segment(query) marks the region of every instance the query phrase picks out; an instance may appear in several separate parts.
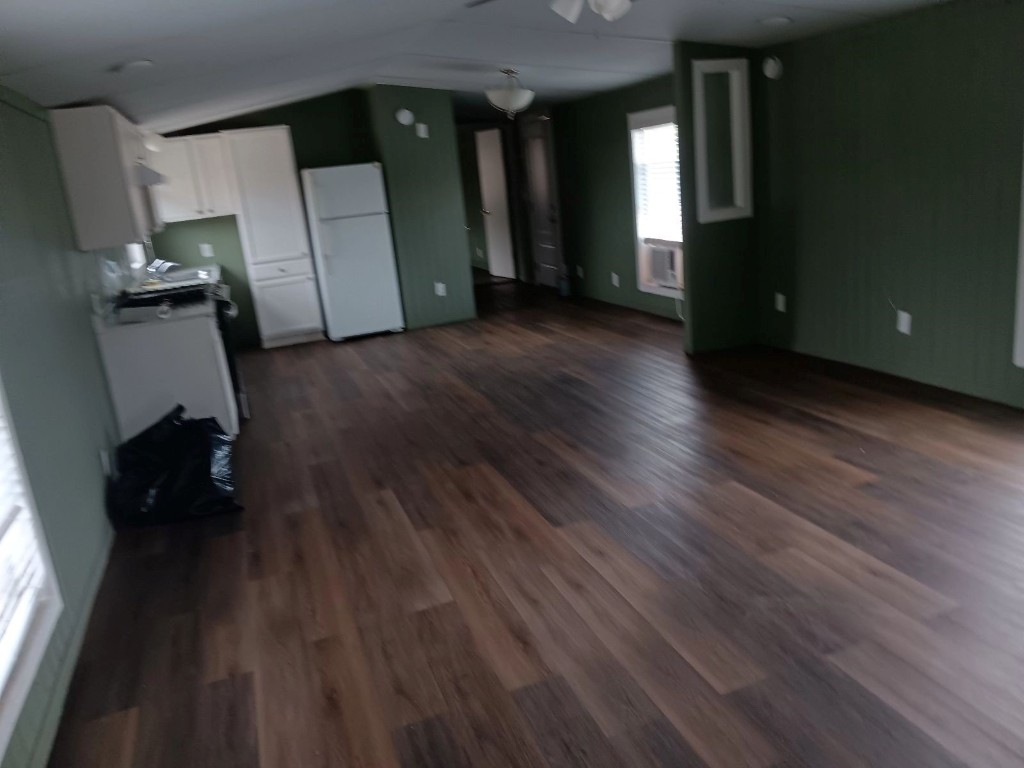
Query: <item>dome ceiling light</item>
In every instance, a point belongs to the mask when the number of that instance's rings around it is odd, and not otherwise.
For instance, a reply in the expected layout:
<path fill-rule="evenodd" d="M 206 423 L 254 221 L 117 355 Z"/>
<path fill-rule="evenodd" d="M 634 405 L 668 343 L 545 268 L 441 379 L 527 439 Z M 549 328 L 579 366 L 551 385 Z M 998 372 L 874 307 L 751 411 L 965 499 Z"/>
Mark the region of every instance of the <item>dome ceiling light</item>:
<path fill-rule="evenodd" d="M 518 78 L 518 71 L 512 68 L 504 68 L 500 71 L 506 76 L 504 84 L 497 88 L 486 89 L 485 94 L 488 101 L 495 108 L 503 112 L 512 120 L 517 113 L 527 109 L 535 98 L 535 92 L 522 87 Z"/>

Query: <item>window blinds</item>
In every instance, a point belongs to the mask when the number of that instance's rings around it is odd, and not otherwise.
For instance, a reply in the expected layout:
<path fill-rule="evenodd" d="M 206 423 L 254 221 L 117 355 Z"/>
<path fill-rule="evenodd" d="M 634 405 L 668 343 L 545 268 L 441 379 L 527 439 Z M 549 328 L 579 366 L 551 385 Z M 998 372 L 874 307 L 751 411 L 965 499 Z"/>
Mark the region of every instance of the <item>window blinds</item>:
<path fill-rule="evenodd" d="M 4 693 L 43 597 L 47 573 L 39 539 L 26 495 L 26 489 L 12 431 L 6 415 L 0 407 L 0 694 Z"/>
<path fill-rule="evenodd" d="M 655 239 L 682 243 L 678 133 L 675 122 L 631 129 L 637 232 L 640 240 Z"/>

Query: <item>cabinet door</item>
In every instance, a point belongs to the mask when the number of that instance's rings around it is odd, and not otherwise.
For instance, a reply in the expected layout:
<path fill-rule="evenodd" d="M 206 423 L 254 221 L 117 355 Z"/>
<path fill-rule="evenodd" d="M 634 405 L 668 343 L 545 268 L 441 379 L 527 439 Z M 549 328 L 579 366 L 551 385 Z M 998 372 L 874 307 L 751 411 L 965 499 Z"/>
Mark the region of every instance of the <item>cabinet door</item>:
<path fill-rule="evenodd" d="M 200 197 L 200 201 L 204 216 L 222 216 L 236 213 L 237 207 L 235 202 L 234 185 L 230 176 L 230 170 L 225 152 L 224 141 L 220 135 L 192 137 L 192 153 Z"/>
<path fill-rule="evenodd" d="M 289 129 L 283 126 L 277 127 L 225 132 L 229 145 L 239 193 L 240 211 L 251 264 L 307 257 L 310 252 Z"/>
<path fill-rule="evenodd" d="M 255 306 L 261 334 L 264 340 L 322 329 L 323 325 L 315 278 L 310 275 L 254 283 L 253 288 Z"/>
<path fill-rule="evenodd" d="M 167 222 L 195 219 L 204 215 L 194 169 L 189 138 L 163 140 L 160 151 L 152 154 L 152 162 L 156 170 L 166 177 L 166 182 L 154 187 L 155 201 L 162 219 Z"/>

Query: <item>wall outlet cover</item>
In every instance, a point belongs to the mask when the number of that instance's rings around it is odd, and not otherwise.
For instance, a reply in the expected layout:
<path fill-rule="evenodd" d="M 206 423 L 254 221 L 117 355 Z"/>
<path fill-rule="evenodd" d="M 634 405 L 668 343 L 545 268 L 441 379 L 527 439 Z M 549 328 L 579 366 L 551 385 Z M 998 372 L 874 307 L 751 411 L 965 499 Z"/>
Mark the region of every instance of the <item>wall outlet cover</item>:
<path fill-rule="evenodd" d="M 614 287 L 620 287 L 620 282 L 619 275 L 613 271 L 611 274 L 611 282 Z"/>
<path fill-rule="evenodd" d="M 787 299 L 785 295 L 777 292 L 774 295 L 774 306 L 776 311 L 782 313 L 786 313 L 787 309 Z"/>
<path fill-rule="evenodd" d="M 434 282 L 434 288 L 435 294 L 440 297 L 446 296 L 447 294 L 446 284 L 442 282 Z"/>
<path fill-rule="evenodd" d="M 415 129 L 417 137 L 424 139 L 429 139 L 429 126 L 424 123 L 416 123 Z"/>
<path fill-rule="evenodd" d="M 576 268 L 576 273 L 578 278 L 583 279 L 584 277 L 584 269 L 582 265 L 577 265 Z"/>
<path fill-rule="evenodd" d="M 104 448 L 99 448 L 99 457 L 102 471 L 105 476 L 110 477 L 112 473 L 111 452 Z"/>
<path fill-rule="evenodd" d="M 214 250 L 212 245 L 208 243 L 199 243 L 199 252 L 201 257 L 208 258 L 214 258 L 215 254 Z"/>
<path fill-rule="evenodd" d="M 896 326 L 899 333 L 907 335 L 911 335 L 912 321 L 912 317 L 910 313 L 901 310 L 897 310 L 897 321 Z"/>

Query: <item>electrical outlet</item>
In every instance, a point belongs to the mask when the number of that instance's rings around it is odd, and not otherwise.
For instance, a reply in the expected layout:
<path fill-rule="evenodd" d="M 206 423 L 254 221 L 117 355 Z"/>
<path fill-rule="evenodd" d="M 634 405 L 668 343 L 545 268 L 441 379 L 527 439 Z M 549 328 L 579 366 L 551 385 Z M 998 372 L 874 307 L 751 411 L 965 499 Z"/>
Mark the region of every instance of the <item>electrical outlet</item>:
<path fill-rule="evenodd" d="M 199 252 L 201 257 L 208 258 L 214 258 L 215 254 L 214 250 L 212 245 L 208 243 L 199 243 Z"/>
<path fill-rule="evenodd" d="M 104 475 L 108 477 L 111 476 L 111 469 L 112 471 L 110 451 L 102 447 L 99 451 L 99 457 L 102 470 Z"/>
<path fill-rule="evenodd" d="M 583 279 L 584 277 L 584 269 L 582 265 L 577 265 L 576 268 L 576 273 L 578 278 Z"/>
<path fill-rule="evenodd" d="M 416 123 L 415 130 L 417 137 L 424 139 L 429 139 L 429 126 L 424 123 Z"/>
<path fill-rule="evenodd" d="M 774 295 L 774 304 L 776 312 L 786 313 L 787 309 L 787 299 L 785 295 L 777 292 Z"/>
<path fill-rule="evenodd" d="M 907 335 L 911 335 L 912 321 L 912 317 L 910 313 L 901 310 L 897 310 L 897 320 L 896 327 L 899 333 Z"/>
<path fill-rule="evenodd" d="M 434 288 L 435 294 L 440 297 L 443 297 L 447 295 L 447 291 L 446 284 L 442 282 L 434 282 Z"/>
<path fill-rule="evenodd" d="M 618 288 L 620 286 L 620 282 L 619 275 L 613 271 L 611 274 L 611 282 L 613 286 Z"/>

